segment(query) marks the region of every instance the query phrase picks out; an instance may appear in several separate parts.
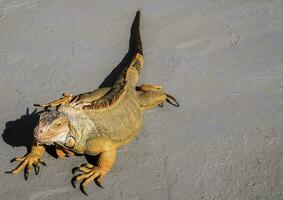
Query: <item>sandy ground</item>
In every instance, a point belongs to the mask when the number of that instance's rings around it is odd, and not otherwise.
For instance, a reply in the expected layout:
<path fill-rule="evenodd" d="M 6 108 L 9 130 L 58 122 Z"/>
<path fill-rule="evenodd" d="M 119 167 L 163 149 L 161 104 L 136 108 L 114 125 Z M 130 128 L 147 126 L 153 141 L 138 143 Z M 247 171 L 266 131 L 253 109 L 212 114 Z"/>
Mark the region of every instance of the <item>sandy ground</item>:
<path fill-rule="evenodd" d="M 189 200 L 283 200 L 283 91 L 283 0 L 249 0 L 235 1 L 231 0 L 191 1 L 178 0 L 170 1 L 131 1 L 127 0 L 99 1 L 83 1 L 1 0 L 0 5 L 0 128 L 2 132 L 0 143 L 0 199 L 40 200 L 55 199 L 103 199 L 145 200 L 150 199 Z M 8 162 L 14 157 L 24 155 L 32 135 L 32 131 L 37 119 L 32 104 L 45 102 L 58 97 L 64 92 L 79 93 L 97 88 L 127 52 L 130 26 L 137 8 L 142 10 L 141 30 L 145 55 L 145 66 L 139 83 L 147 83 L 160 84 L 170 93 L 179 98 L 182 106 L 177 109 L 169 105 L 145 113 L 144 125 L 138 138 L 128 145 L 119 150 L 117 162 L 105 181 L 105 190 L 93 184 L 87 188 L 90 197 L 86 198 L 79 190 L 73 189 L 70 183 L 72 168 L 86 162 L 84 157 L 57 159 L 45 153 L 43 157 L 47 164 L 36 177 L 33 173 L 26 182 L 22 173 L 16 176 L 3 173 L 17 166 Z"/>

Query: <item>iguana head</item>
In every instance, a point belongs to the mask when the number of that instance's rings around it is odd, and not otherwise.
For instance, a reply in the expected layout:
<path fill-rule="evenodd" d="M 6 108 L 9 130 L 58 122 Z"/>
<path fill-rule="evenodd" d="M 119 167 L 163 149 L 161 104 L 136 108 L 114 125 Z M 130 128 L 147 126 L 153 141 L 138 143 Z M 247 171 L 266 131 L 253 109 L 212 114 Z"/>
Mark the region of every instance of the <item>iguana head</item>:
<path fill-rule="evenodd" d="M 34 134 L 35 139 L 37 143 L 50 145 L 51 144 L 56 144 L 63 145 L 70 148 L 73 148 L 75 144 L 75 140 L 74 136 L 71 135 L 71 129 L 70 131 L 69 121 L 66 115 L 56 110 L 52 110 L 50 111 L 46 111 L 41 114 L 40 117 L 38 125 L 35 129 Z"/>

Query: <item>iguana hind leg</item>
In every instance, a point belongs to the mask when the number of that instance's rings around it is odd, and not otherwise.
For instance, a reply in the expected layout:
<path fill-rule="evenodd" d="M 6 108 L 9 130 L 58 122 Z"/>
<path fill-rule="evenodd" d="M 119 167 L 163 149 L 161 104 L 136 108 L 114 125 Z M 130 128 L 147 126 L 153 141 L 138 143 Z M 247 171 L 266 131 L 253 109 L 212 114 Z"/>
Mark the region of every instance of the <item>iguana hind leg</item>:
<path fill-rule="evenodd" d="M 177 107 L 179 107 L 179 104 L 175 97 L 172 96 L 164 92 L 161 86 L 145 84 L 144 84 L 139 87 L 136 88 L 140 105 L 144 111 L 145 110 L 150 109 L 159 105 L 159 106 L 163 107 L 163 103 L 167 101 L 169 103 Z"/>

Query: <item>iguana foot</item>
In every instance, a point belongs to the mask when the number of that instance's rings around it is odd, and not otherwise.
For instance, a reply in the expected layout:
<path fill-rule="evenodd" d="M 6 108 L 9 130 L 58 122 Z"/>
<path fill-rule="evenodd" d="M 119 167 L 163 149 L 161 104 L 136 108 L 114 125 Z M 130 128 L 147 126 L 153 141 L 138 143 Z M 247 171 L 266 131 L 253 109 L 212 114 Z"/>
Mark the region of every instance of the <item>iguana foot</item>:
<path fill-rule="evenodd" d="M 179 107 L 179 104 L 176 98 L 171 95 L 168 94 L 163 91 L 162 87 L 157 85 L 144 84 L 136 88 L 137 92 L 138 90 L 138 96 L 140 105 L 144 110 L 152 108 L 158 105 L 158 106 L 163 107 L 163 103 L 166 102 L 176 107 Z"/>
<path fill-rule="evenodd" d="M 38 106 L 43 108 L 46 109 L 52 107 L 57 107 L 61 105 L 67 105 L 71 102 L 76 100 L 77 96 L 70 94 L 66 93 L 62 93 L 63 97 L 61 98 L 48 103 L 42 104 L 34 104 L 34 106 Z"/>
<path fill-rule="evenodd" d="M 12 162 L 16 161 L 21 162 L 15 169 L 6 173 L 18 174 L 20 171 L 24 169 L 24 175 L 26 180 L 27 180 L 29 175 L 32 171 L 32 167 L 34 167 L 35 172 L 36 176 L 39 172 L 40 168 L 39 164 L 46 166 L 46 163 L 40 159 L 41 158 L 37 156 L 32 154 L 28 154 L 22 157 L 17 157 L 11 160 L 11 162 Z"/>
<path fill-rule="evenodd" d="M 76 188 L 76 182 L 81 180 L 80 189 L 86 196 L 87 194 L 85 191 L 85 186 L 87 186 L 91 181 L 95 180 L 98 186 L 102 187 L 103 189 L 102 183 L 103 179 L 106 174 L 106 171 L 99 167 L 95 166 L 94 166 L 91 164 L 85 164 L 80 167 L 75 168 L 73 169 L 73 173 L 77 172 L 78 171 L 83 173 L 73 177 L 71 182 L 72 182 L 73 187 Z"/>
<path fill-rule="evenodd" d="M 162 86 L 154 85 L 144 84 L 140 86 L 140 90 L 145 92 L 150 91 L 162 91 Z M 176 98 L 171 95 L 170 95 L 166 93 L 165 92 L 166 97 L 166 101 L 170 104 L 176 107 L 179 107 L 179 104 Z M 163 107 L 163 103 L 160 103 L 159 106 L 162 107 Z"/>

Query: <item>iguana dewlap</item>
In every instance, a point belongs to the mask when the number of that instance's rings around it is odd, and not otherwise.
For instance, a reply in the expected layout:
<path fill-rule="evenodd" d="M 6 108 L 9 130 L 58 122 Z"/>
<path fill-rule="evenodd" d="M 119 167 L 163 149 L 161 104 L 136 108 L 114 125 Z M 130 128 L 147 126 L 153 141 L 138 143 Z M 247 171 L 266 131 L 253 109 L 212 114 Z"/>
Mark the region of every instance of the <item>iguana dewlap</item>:
<path fill-rule="evenodd" d="M 136 14 L 132 27 L 131 32 L 129 55 L 131 56 L 131 60 L 121 73 L 111 88 L 101 88 L 91 92 L 77 95 L 63 94 L 63 97 L 50 103 L 39 105 L 39 106 L 52 109 L 44 111 L 40 116 L 38 126 L 35 128 L 34 135 L 35 140 L 30 152 L 23 157 L 15 158 L 16 161 L 21 161 L 20 165 L 11 172 L 15 175 L 24 168 L 26 176 L 31 172 L 33 165 L 37 174 L 39 170 L 39 164 L 46 164 L 40 159 L 47 145 L 55 145 L 59 157 L 63 157 L 67 155 L 81 154 L 93 156 L 98 155 L 98 161 L 96 165 L 88 164 L 83 165 L 76 170 L 82 173 L 71 179 L 74 181 L 81 181 L 81 189 L 85 194 L 84 187 L 94 179 L 100 186 L 104 177 L 111 169 L 115 161 L 117 148 L 126 144 L 136 137 L 142 125 L 142 121 L 143 111 L 161 105 L 167 101 L 175 106 L 179 106 L 175 98 L 165 93 L 160 86 L 144 84 L 137 88 L 136 84 L 144 62 L 143 59 L 142 47 L 139 29 L 140 14 L 139 10 Z"/>

